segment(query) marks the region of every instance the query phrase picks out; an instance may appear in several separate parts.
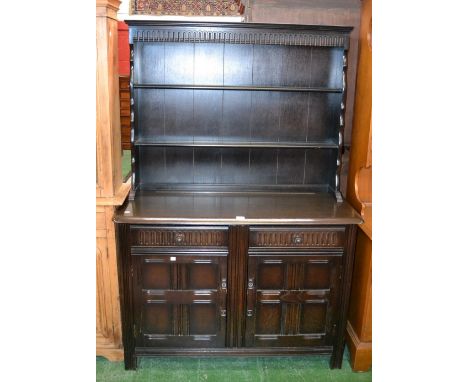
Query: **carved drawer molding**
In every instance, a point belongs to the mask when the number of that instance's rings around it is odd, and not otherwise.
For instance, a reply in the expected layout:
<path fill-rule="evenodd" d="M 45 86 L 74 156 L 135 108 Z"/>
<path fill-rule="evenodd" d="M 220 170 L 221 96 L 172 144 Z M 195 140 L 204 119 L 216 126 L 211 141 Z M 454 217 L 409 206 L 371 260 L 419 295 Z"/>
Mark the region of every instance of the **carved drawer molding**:
<path fill-rule="evenodd" d="M 289 229 L 253 228 L 250 233 L 250 247 L 280 247 L 315 248 L 343 248 L 345 244 L 345 232 L 344 228 L 328 229 Z"/>
<path fill-rule="evenodd" d="M 184 246 L 207 247 L 224 247 L 228 245 L 227 229 L 173 229 L 169 228 L 165 229 L 132 229 L 132 245 L 137 246 L 156 246 L 161 247 Z"/>

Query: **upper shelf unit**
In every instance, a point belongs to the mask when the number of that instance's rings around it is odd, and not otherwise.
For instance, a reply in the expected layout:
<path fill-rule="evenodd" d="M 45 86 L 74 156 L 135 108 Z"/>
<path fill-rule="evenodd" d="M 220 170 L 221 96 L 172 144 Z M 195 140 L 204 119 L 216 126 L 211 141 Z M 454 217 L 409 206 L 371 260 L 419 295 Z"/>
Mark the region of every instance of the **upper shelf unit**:
<path fill-rule="evenodd" d="M 299 186 L 305 189 L 328 189 L 334 192 L 339 189 L 338 175 L 341 165 L 346 85 L 346 56 L 351 28 L 339 27 L 259 24 L 241 23 L 237 24 L 129 21 L 131 52 L 131 106 L 134 182 L 134 190 L 146 184 L 146 189 L 169 183 L 175 188 L 201 184 L 209 188 L 210 184 L 255 185 L 266 189 Z M 208 169 L 216 175 L 198 176 L 201 172 L 205 173 Z M 295 175 L 288 176 L 294 166 Z M 257 174 L 266 175 L 261 180 Z M 229 163 L 229 177 L 226 169 Z"/>

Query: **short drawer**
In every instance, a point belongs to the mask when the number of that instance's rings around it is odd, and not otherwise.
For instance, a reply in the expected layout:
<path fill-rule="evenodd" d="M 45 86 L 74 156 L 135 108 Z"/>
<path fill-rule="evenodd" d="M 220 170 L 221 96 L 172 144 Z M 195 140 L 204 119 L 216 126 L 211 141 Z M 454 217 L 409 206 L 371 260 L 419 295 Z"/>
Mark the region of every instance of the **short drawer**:
<path fill-rule="evenodd" d="M 343 248 L 345 244 L 345 227 L 330 227 L 302 228 L 298 227 L 290 228 L 252 227 L 250 234 L 250 247 L 283 248 Z"/>
<path fill-rule="evenodd" d="M 132 246 L 172 247 L 177 246 L 202 247 L 227 247 L 228 243 L 228 232 L 227 227 L 203 228 L 189 228 L 163 227 L 159 228 L 155 227 L 131 227 L 131 236 Z"/>

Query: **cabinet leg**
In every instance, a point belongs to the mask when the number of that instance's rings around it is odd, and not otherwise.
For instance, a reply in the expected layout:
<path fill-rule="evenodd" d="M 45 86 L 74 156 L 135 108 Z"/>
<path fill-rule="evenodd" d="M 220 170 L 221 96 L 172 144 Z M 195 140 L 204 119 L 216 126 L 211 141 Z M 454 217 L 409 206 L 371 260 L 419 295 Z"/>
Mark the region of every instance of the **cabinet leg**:
<path fill-rule="evenodd" d="M 344 351 L 344 340 L 342 345 L 335 346 L 330 359 L 330 369 L 335 369 L 337 368 L 341 370 Z"/>
<path fill-rule="evenodd" d="M 127 351 L 124 355 L 124 360 L 125 370 L 136 370 L 137 368 L 137 358 L 132 351 L 132 353 L 127 353 Z"/>

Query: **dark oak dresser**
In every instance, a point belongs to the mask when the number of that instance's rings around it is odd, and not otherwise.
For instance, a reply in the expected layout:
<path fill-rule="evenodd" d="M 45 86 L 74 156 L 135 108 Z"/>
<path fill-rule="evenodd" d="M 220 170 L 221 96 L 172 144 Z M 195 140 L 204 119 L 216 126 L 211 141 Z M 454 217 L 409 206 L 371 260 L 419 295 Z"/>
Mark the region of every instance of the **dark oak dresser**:
<path fill-rule="evenodd" d="M 136 369 L 138 357 L 169 355 L 195 356 L 324 354 L 330 355 L 330 368 L 341 367 L 354 252 L 356 225 L 361 223 L 360 217 L 341 196 L 339 183 L 343 145 L 346 81 L 346 56 L 351 28 L 293 25 L 128 21 L 131 56 L 130 106 L 132 165 L 132 191 L 128 202 L 116 213 L 125 369 Z"/>

